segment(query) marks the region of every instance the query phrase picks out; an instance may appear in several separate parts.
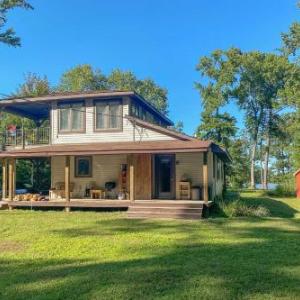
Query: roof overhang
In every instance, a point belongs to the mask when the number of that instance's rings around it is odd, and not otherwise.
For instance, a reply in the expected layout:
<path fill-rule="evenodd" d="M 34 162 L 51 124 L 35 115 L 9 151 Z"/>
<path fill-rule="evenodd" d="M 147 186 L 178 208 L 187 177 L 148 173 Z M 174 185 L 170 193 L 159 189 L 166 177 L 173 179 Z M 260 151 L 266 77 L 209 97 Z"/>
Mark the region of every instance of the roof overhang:
<path fill-rule="evenodd" d="M 90 99 L 96 98 L 121 97 L 130 97 L 137 100 L 141 102 L 166 122 L 167 125 L 172 126 L 173 122 L 158 110 L 141 96 L 133 91 L 97 91 L 99 92 L 61 93 L 56 93 L 44 96 L 36 97 L 18 97 L 8 98 L 0 100 L 0 109 L 18 115 L 35 120 L 39 120 L 49 118 L 50 106 L 51 101 L 77 100 Z"/>
<path fill-rule="evenodd" d="M 194 141 L 167 140 L 162 141 L 134 142 L 120 142 L 102 143 L 80 144 L 49 145 L 17 150 L 1 151 L 0 154 L 0 158 L 6 158 L 13 157 L 17 158 L 36 157 L 46 157 L 72 155 L 102 155 L 121 154 L 154 153 L 192 153 L 199 152 L 216 151 L 216 147 L 211 147 L 212 143 L 208 141 L 192 140 Z M 216 154 L 220 155 L 219 150 Z"/>
<path fill-rule="evenodd" d="M 298 169 L 293 175 L 295 176 L 299 174 L 300 173 L 300 169 Z"/>

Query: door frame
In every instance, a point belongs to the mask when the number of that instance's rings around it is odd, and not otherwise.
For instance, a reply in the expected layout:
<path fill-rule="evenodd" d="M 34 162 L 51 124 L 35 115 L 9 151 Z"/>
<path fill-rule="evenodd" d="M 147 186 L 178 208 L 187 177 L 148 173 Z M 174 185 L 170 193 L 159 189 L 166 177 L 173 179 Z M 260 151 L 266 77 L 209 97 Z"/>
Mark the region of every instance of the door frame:
<path fill-rule="evenodd" d="M 175 190 L 176 192 L 176 158 L 175 154 L 169 153 L 163 153 L 159 154 L 154 154 L 153 157 L 152 163 L 153 185 L 152 183 L 153 189 L 153 198 L 156 199 L 166 199 L 171 200 L 175 199 L 176 195 Z M 165 197 L 160 195 L 159 188 L 159 177 L 157 173 L 157 159 L 160 157 L 170 157 L 171 159 L 171 176 L 170 180 L 171 188 L 170 195 Z"/>

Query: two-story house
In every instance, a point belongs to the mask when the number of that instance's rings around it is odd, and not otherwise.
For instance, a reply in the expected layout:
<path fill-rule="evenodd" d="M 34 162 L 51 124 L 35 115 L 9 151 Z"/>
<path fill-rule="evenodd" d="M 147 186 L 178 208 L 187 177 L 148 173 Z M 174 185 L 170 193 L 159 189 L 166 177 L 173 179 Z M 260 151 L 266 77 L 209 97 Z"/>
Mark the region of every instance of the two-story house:
<path fill-rule="evenodd" d="M 2 198 L 10 207 L 31 206 L 53 206 L 66 207 L 69 211 L 70 207 L 129 207 L 129 213 L 131 217 L 166 216 L 199 217 L 204 205 L 208 205 L 216 196 L 221 196 L 224 184 L 224 163 L 230 159 L 225 150 L 210 141 L 203 141 L 175 131 L 169 128 L 174 124 L 170 120 L 139 95 L 130 91 L 103 91 L 84 93 L 63 93 L 40 97 L 4 99 L 0 102 L 0 109 L 4 111 L 34 120 L 36 125 L 34 129 L 24 129 L 11 126 L 2 136 L 2 147 L 0 153 L 2 161 Z M 47 201 L 41 201 L 32 194 L 32 199 L 15 193 L 16 187 L 15 181 L 16 175 L 15 160 L 31 157 L 47 157 L 51 159 L 51 187 Z M 48 120 L 49 127 L 39 126 Z"/>

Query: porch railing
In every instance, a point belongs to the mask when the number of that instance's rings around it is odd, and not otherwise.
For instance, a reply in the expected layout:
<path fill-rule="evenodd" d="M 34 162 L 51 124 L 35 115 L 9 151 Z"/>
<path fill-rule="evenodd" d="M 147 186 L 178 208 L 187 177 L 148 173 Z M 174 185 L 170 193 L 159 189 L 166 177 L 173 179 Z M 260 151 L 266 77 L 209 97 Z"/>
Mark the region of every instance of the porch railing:
<path fill-rule="evenodd" d="M 41 145 L 49 144 L 50 142 L 50 128 L 48 127 L 41 127 L 39 128 L 27 129 L 5 130 L 0 136 L 0 145 L 2 145 L 2 147 L 10 146 L 21 147 L 25 148 L 26 146 Z"/>

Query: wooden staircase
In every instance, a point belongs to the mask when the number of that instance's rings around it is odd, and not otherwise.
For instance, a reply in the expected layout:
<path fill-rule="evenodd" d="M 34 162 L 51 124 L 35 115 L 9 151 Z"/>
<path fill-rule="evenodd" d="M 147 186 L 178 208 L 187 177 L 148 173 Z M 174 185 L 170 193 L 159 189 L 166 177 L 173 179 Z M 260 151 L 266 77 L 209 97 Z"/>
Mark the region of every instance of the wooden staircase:
<path fill-rule="evenodd" d="M 127 214 L 129 218 L 133 219 L 148 218 L 159 218 L 182 219 L 189 219 L 198 220 L 202 218 L 202 215 L 204 206 L 203 202 L 192 201 L 170 200 L 140 200 L 132 202 L 129 206 Z"/>

